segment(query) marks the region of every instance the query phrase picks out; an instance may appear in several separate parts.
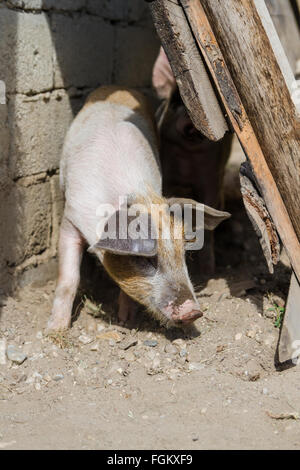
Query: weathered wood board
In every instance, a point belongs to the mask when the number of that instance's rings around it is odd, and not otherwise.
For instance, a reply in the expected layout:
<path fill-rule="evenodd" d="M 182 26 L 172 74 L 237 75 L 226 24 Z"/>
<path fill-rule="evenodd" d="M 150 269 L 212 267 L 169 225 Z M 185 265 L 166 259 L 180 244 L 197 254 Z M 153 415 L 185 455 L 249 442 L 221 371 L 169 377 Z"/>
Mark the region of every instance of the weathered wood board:
<path fill-rule="evenodd" d="M 286 311 L 282 328 L 278 353 L 279 353 L 279 361 L 282 363 L 288 361 L 293 358 L 297 358 L 300 346 L 300 323 L 299 319 L 300 315 L 300 293 L 299 284 L 294 274 L 292 274 L 290 289 L 285 311 Z"/>
<path fill-rule="evenodd" d="M 228 129 L 228 127 L 224 117 L 197 46 L 194 40 L 184 13 L 177 0 L 161 0 L 154 1 L 149 4 L 156 28 L 171 65 L 175 77 L 183 100 L 186 107 L 196 128 L 211 140 L 216 141 L 220 140 Z"/>
<path fill-rule="evenodd" d="M 279 6 L 282 6 L 282 0 L 276 0 L 276 4 L 281 14 L 271 16 L 264 0 L 254 0 L 255 7 L 264 28 L 266 32 L 274 54 L 286 83 L 286 84 L 291 95 L 292 94 L 295 77 L 297 57 L 300 46 L 300 38 L 298 28 L 295 22 L 295 18 L 291 9 L 290 3 L 285 0 L 285 6 L 290 8 L 289 10 L 286 8 L 284 11 L 290 14 L 285 16 Z M 288 20 L 291 25 L 290 32 L 288 35 L 283 27 L 283 26 Z M 274 19 L 277 19 L 277 30 L 275 27 Z M 285 50 L 282 40 L 286 39 Z M 288 59 L 287 51 L 289 51 L 290 63 Z"/>
<path fill-rule="evenodd" d="M 296 73 L 296 64 L 300 57 L 300 33 L 294 13 L 291 2 L 287 0 L 266 0 L 266 5 L 270 13 L 273 22 L 291 67 L 294 74 Z"/>

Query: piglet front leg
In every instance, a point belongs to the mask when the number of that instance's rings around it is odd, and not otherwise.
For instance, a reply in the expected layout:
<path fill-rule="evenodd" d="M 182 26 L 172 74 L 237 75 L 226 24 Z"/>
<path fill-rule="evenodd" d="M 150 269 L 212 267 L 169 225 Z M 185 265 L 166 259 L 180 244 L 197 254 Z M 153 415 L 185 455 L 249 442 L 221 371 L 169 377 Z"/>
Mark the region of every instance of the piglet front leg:
<path fill-rule="evenodd" d="M 125 293 L 121 290 L 119 295 L 118 304 L 119 305 L 118 312 L 118 319 L 120 323 L 120 324 L 124 325 L 126 324 L 130 325 L 134 325 L 136 321 L 136 316 L 138 308 L 138 304 Z"/>
<path fill-rule="evenodd" d="M 47 325 L 47 331 L 56 331 L 70 328 L 73 303 L 79 283 L 80 277 L 80 265 L 82 257 L 84 242 L 78 230 L 64 217 L 61 226 L 59 244 L 59 273 L 52 311 L 52 313 Z"/>

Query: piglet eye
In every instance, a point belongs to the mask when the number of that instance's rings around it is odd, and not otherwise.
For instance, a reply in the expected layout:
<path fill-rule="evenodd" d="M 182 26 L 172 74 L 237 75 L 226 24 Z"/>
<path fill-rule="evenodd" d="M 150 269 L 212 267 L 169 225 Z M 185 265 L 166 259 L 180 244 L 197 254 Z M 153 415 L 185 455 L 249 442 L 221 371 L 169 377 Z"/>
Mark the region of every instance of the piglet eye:
<path fill-rule="evenodd" d="M 156 269 L 157 269 L 157 256 L 153 256 L 155 257 L 151 257 L 147 258 L 148 262 Z"/>

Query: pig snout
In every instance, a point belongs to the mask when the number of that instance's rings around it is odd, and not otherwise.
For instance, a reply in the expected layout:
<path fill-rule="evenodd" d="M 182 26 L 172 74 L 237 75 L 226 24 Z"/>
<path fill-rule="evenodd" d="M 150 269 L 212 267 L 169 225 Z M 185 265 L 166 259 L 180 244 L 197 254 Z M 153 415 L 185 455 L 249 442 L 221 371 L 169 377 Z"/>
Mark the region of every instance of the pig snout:
<path fill-rule="evenodd" d="M 199 309 L 199 305 L 192 300 L 186 300 L 184 303 L 176 307 L 173 302 L 168 302 L 170 303 L 166 307 L 162 309 L 162 313 L 170 320 L 177 324 L 186 324 L 191 323 L 204 315 Z"/>
<path fill-rule="evenodd" d="M 196 128 L 185 110 L 180 107 L 178 111 L 177 116 L 175 123 L 175 127 L 178 134 L 184 138 L 189 140 L 197 138 L 196 139 L 201 141 L 203 140 L 203 136 Z"/>

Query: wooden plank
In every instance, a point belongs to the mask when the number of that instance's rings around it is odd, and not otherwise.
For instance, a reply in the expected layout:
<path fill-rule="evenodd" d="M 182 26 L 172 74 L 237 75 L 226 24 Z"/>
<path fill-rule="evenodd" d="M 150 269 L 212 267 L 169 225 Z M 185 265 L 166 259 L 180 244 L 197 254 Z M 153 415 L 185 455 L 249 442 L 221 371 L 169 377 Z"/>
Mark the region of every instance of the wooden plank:
<path fill-rule="evenodd" d="M 300 287 L 298 281 L 293 273 L 291 280 L 290 288 L 286 307 L 286 311 L 280 337 L 280 342 L 278 351 L 279 355 L 279 361 L 282 363 L 290 360 L 293 356 L 294 353 L 297 357 L 297 348 L 299 352 L 300 342 L 300 324 L 299 320 L 300 310 Z"/>
<path fill-rule="evenodd" d="M 265 0 L 273 22 L 288 60 L 292 69 L 294 75 L 295 75 L 297 62 L 300 58 L 300 32 L 298 27 L 297 20 L 292 7 L 292 3 L 287 0 Z M 275 53 L 277 52 L 273 47 Z"/>
<path fill-rule="evenodd" d="M 240 175 L 241 191 L 246 211 L 260 242 L 270 273 L 274 274 L 274 266 L 280 261 L 280 244 L 276 229 L 273 223 L 263 200 L 259 195 L 255 187 L 255 178 L 249 162 L 245 162 L 241 164 Z"/>
<path fill-rule="evenodd" d="M 168 1 L 166 0 L 160 0 L 149 3 L 156 28 L 171 65 L 175 77 L 184 103 L 196 128 L 211 140 L 216 141 L 220 140 L 228 129 L 224 116 L 220 107 L 197 46 L 194 40 L 184 13 L 177 0 Z"/>
<path fill-rule="evenodd" d="M 300 41 L 299 31 L 295 23 L 294 16 L 289 3 L 284 0 L 285 6 L 285 10 L 283 10 L 282 0 L 276 0 L 276 10 L 276 14 L 271 15 L 266 5 L 265 0 L 254 0 L 255 6 L 268 37 L 279 66 L 286 82 L 289 92 L 292 93 L 292 88 L 295 81 L 295 77 L 297 58 Z M 274 4 L 274 0 L 272 0 L 272 4 Z M 287 59 L 289 55 L 290 61 Z M 277 28 L 274 27 L 276 23 Z"/>
<path fill-rule="evenodd" d="M 201 0 L 181 0 L 196 39 L 217 87 L 230 120 L 249 159 L 266 205 L 288 254 L 298 279 L 300 280 L 300 245 L 297 235 L 300 236 L 300 219 L 299 215 L 300 199 L 299 191 L 300 165 L 300 151 L 299 132 L 296 128 L 296 112 L 285 81 L 254 5 L 250 0 Z M 216 38 L 211 28 L 209 21 L 213 24 L 219 38 Z M 231 76 L 235 77 L 236 87 L 233 82 Z M 289 210 L 290 216 L 286 209 L 285 204 Z M 281 194 L 286 199 L 284 203 Z M 226 57 L 225 61 L 222 51 Z"/>

